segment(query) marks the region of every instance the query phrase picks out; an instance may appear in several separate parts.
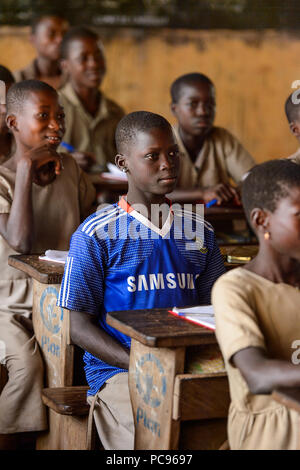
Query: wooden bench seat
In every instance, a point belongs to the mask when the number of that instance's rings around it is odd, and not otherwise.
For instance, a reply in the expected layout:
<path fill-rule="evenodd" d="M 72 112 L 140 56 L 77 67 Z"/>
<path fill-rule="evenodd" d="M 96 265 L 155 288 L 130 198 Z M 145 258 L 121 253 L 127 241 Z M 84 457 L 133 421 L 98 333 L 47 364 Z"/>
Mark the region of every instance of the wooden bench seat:
<path fill-rule="evenodd" d="M 81 416 L 88 415 L 89 411 L 89 405 L 86 400 L 88 386 L 73 386 L 71 387 L 63 387 L 47 388 L 43 389 L 42 396 L 43 403 L 57 413 L 64 415 L 70 415 Z"/>
<path fill-rule="evenodd" d="M 94 423 L 88 431 L 88 418 L 90 407 L 86 399 L 88 386 L 70 386 L 68 387 L 53 387 L 43 389 L 42 394 L 43 403 L 49 408 L 49 428 L 51 432 L 47 431 L 41 434 L 36 445 L 38 450 L 89 450 L 102 447 L 95 431 Z"/>

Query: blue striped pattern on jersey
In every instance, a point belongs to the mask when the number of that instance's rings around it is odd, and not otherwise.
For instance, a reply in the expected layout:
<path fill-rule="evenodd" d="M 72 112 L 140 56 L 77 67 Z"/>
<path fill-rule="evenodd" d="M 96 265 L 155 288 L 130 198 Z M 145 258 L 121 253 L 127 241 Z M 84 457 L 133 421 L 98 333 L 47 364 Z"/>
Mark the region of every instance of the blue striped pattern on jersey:
<path fill-rule="evenodd" d="M 73 235 L 57 305 L 73 310 L 95 315 L 101 328 L 127 348 L 130 348 L 130 338 L 106 324 L 106 313 L 110 311 L 157 308 L 169 308 L 210 303 L 211 289 L 216 279 L 225 272 L 224 266 L 211 225 L 191 212 L 174 210 L 174 218 L 169 230 L 162 236 L 153 232 L 152 228 L 143 223 L 118 205 L 114 204 L 88 217 Z M 84 356 L 86 377 L 90 388 L 88 394 L 94 395 L 108 378 L 123 370 L 105 363 L 86 351 Z"/>

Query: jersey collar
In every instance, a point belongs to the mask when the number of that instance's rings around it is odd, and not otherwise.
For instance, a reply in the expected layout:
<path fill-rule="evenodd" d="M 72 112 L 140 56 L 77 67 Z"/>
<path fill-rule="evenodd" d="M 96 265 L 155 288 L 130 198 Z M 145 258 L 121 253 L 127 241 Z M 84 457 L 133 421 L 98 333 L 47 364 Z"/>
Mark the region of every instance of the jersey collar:
<path fill-rule="evenodd" d="M 119 207 L 136 219 L 140 221 L 144 225 L 151 230 L 155 232 L 163 238 L 168 234 L 171 228 L 173 222 L 174 216 L 172 209 L 171 201 L 166 198 L 166 203 L 170 206 L 170 210 L 167 218 L 165 223 L 161 229 L 155 225 L 147 218 L 133 208 L 126 200 L 124 196 L 118 202 Z"/>

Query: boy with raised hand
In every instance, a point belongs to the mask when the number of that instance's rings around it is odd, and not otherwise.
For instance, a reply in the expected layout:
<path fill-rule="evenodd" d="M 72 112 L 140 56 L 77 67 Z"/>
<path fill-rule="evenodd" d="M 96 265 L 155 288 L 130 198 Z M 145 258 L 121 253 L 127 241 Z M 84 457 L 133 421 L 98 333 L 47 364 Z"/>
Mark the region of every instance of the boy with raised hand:
<path fill-rule="evenodd" d="M 179 124 L 175 130 L 181 153 L 181 169 L 176 192 L 179 194 L 179 190 L 184 190 L 186 197 L 207 202 L 213 199 L 217 199 L 218 203 L 227 202 L 234 200 L 239 201 L 239 195 L 236 187 L 232 185 L 232 181 L 236 184 L 240 183 L 244 174 L 256 163 L 234 136 L 225 129 L 214 126 L 216 104 L 214 83 L 206 76 L 199 73 L 190 73 L 177 78 L 171 86 L 171 96 L 172 100 L 171 109 Z"/>
<path fill-rule="evenodd" d="M 205 304 L 210 304 L 210 292 L 215 281 L 225 270 L 212 227 L 194 213 L 177 206 L 172 207 L 166 197 L 174 188 L 177 182 L 179 166 L 179 150 L 170 124 L 161 116 L 149 112 L 142 111 L 129 114 L 119 122 L 116 132 L 117 155 L 115 164 L 128 175 L 128 194 L 117 203 L 103 209 L 88 218 L 73 235 L 58 302 L 59 306 L 71 309 L 71 340 L 86 351 L 84 358 L 86 377 L 89 384 L 88 400 L 95 408 L 94 416 L 100 439 L 105 449 L 134 449 L 134 426 L 128 386 L 128 373 L 130 346 L 130 338 L 106 324 L 106 312 L 111 311 Z"/>
<path fill-rule="evenodd" d="M 0 294 L 0 341 L 6 346 L 0 359 L 8 371 L 8 381 L 0 396 L 0 435 L 41 430 L 46 429 L 45 413 L 41 398 L 41 390 L 43 386 L 43 365 L 33 333 L 30 329 L 31 324 L 29 319 L 32 307 L 32 280 L 25 274 L 9 266 L 7 262 L 8 256 L 17 253 L 41 253 L 50 248 L 61 250 L 68 250 L 71 236 L 82 220 L 88 213 L 95 196 L 94 188 L 71 156 L 57 153 L 57 148 L 62 139 L 64 131 L 64 113 L 55 90 L 43 81 L 29 80 L 12 85 L 7 95 L 7 124 L 15 139 L 16 148 L 11 158 L 0 167 L 0 267 L 1 271 Z"/>
<path fill-rule="evenodd" d="M 61 46 L 62 66 L 69 77 L 69 81 L 60 91 L 61 100 L 65 110 L 67 131 L 64 138 L 65 142 L 74 148 L 72 154 L 81 168 L 88 172 L 96 172 L 105 171 L 107 162 L 114 162 L 116 152 L 115 141 L 115 132 L 117 124 L 124 114 L 122 108 L 112 100 L 107 98 L 99 88 L 105 75 L 106 65 L 103 48 L 98 35 L 94 32 L 84 27 L 73 27 L 65 35 Z"/>
<path fill-rule="evenodd" d="M 37 52 L 37 57 L 25 68 L 14 72 L 14 77 L 17 82 L 22 80 L 37 79 L 45 82 L 57 89 L 63 86 L 67 79 L 67 77 L 61 69 L 59 61 L 60 57 L 60 47 L 62 39 L 69 26 L 68 22 L 56 14 L 37 17 L 33 20 L 31 31 L 31 41 Z"/>

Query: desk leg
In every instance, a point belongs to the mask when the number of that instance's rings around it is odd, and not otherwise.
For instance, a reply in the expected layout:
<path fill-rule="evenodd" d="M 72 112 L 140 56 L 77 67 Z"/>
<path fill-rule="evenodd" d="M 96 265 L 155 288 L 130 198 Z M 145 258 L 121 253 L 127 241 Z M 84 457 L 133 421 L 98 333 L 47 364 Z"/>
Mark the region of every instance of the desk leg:
<path fill-rule="evenodd" d="M 73 377 L 73 347 L 70 343 L 69 336 L 69 311 L 56 306 L 59 293 L 60 285 L 51 285 L 43 284 L 33 279 L 33 323 L 35 335 L 38 343 L 40 347 L 46 371 L 46 386 L 51 387 L 67 386 L 72 385 Z"/>
<path fill-rule="evenodd" d="M 185 348 L 176 348 L 172 349 L 164 348 L 152 348 L 144 345 L 132 339 L 130 358 L 129 377 L 129 386 L 135 424 L 135 450 L 141 449 L 162 450 L 177 449 L 178 445 L 180 421 L 174 421 L 172 418 L 173 404 L 173 393 L 175 376 L 184 371 Z"/>

